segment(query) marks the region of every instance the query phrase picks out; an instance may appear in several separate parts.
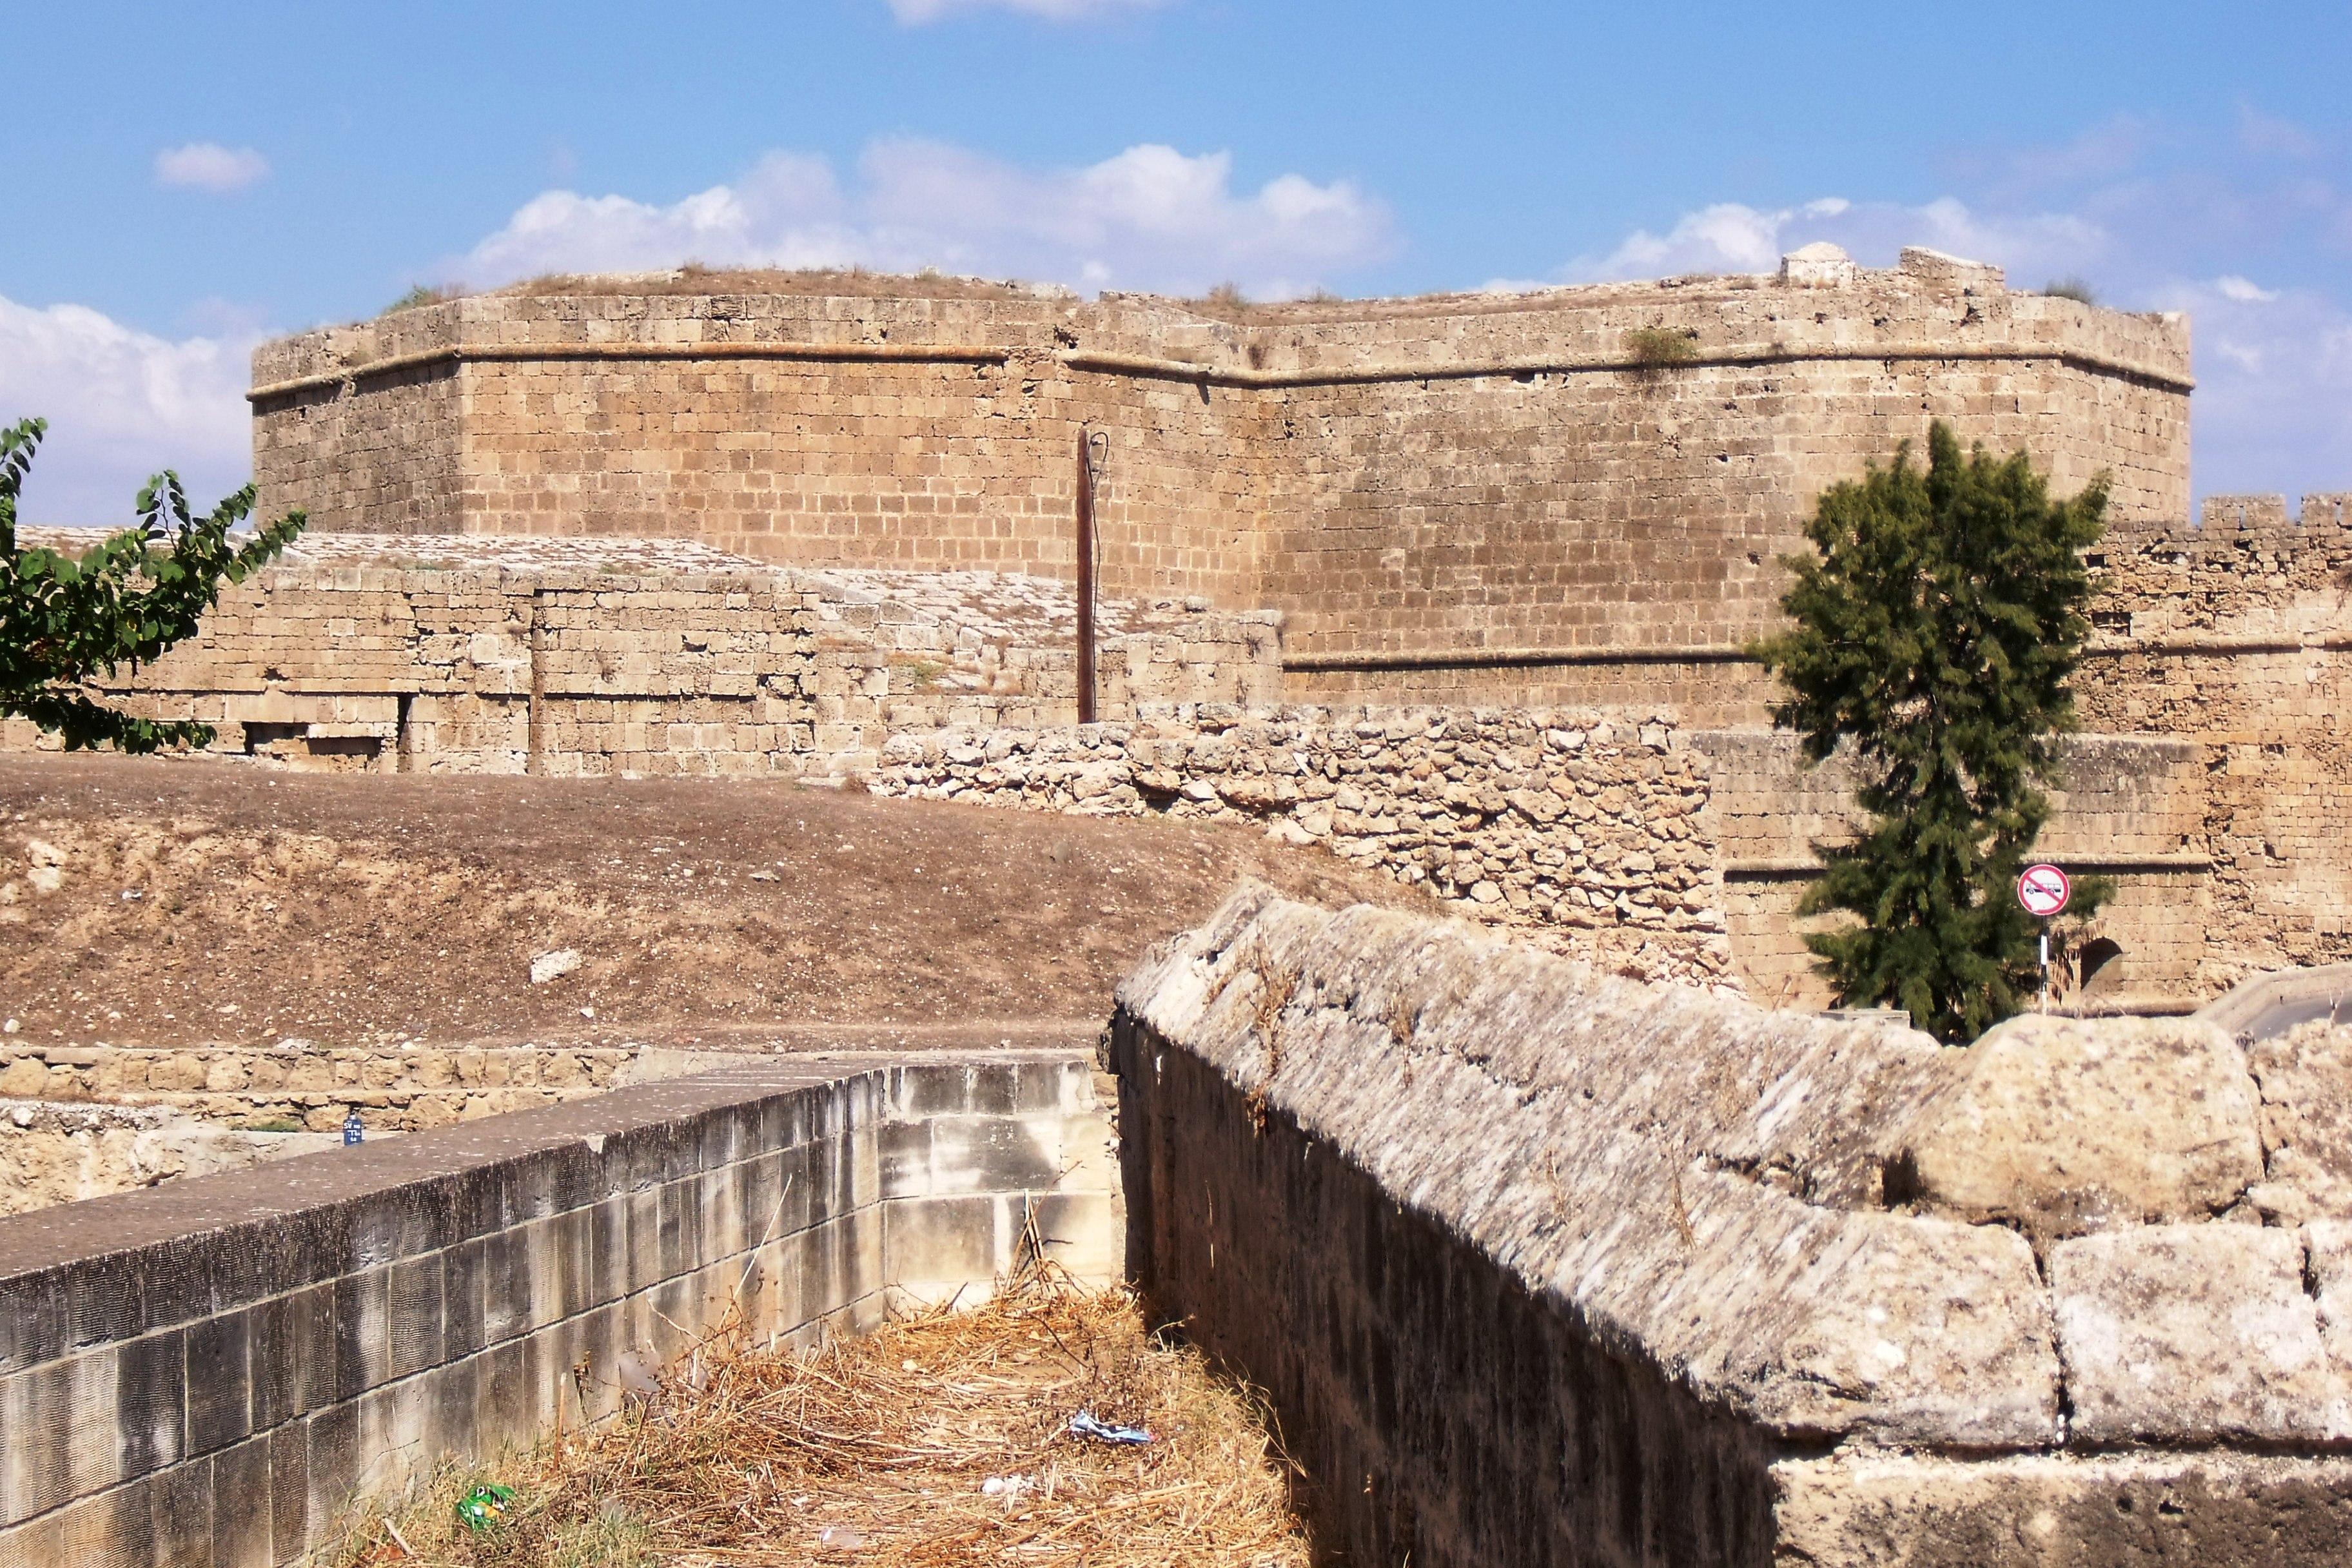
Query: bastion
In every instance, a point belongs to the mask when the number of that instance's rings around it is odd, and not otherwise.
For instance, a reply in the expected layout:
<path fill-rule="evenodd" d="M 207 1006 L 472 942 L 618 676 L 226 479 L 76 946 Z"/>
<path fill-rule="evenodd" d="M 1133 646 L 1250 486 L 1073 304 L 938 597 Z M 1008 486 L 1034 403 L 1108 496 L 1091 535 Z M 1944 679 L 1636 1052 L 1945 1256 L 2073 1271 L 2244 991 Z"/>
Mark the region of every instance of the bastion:
<path fill-rule="evenodd" d="M 1821 492 L 1893 458 L 1940 417 L 1996 452 L 2024 448 L 2061 493 L 2104 479 L 2111 497 L 2077 703 L 2042 852 L 2119 890 L 2067 953 L 2067 1005 L 2108 1012 L 2187 1011 L 2254 971 L 2352 958 L 2351 765 L 2334 731 L 2347 696 L 2348 498 L 2189 497 L 2189 324 L 2008 288 L 1999 270 L 1917 249 L 1882 270 L 1810 247 L 1772 273 L 1423 299 L 1246 305 L 923 279 L 706 272 L 544 280 L 268 343 L 254 359 L 255 468 L 264 511 L 307 509 L 312 529 L 284 564 L 227 595 L 198 639 L 104 686 L 130 704 L 215 723 L 219 749 L 275 764 L 362 771 L 786 776 L 1045 810 L 1240 816 L 1425 885 L 1528 935 L 1649 977 L 1726 982 L 1779 1002 L 1826 1001 L 1794 912 L 1827 841 L 1852 829 L 1850 774 L 1806 765 L 1769 721 L 1773 683 L 1753 657 Z M 1076 591 L 1082 472 L 1099 572 L 1084 604 Z M 1078 641 L 1090 610 L 1095 677 L 1082 696 Z M 0 722 L 0 746 L 38 744 L 26 725 Z"/>
<path fill-rule="evenodd" d="M 1282 612 L 1302 696 L 1589 700 L 1592 665 L 1644 686 L 1693 678 L 1769 622 L 1812 499 L 1943 418 L 1999 451 L 2027 447 L 2063 491 L 2106 474 L 2118 521 L 2189 515 L 2187 323 L 2006 289 L 2000 270 L 1914 249 L 1892 270 L 1806 252 L 1771 276 L 1703 278 L 1502 294 L 1246 307 L 939 281 L 710 275 L 546 281 L 274 342 L 255 355 L 255 464 L 263 510 L 306 508 L 318 529 L 381 533 L 668 536 L 789 565 L 982 570 L 1072 578 L 1079 433 L 1107 437 L 1095 477 L 1103 591 L 1125 597 L 1204 595 L 1220 609 Z M 1578 689 L 1529 693 L 1531 677 Z"/>

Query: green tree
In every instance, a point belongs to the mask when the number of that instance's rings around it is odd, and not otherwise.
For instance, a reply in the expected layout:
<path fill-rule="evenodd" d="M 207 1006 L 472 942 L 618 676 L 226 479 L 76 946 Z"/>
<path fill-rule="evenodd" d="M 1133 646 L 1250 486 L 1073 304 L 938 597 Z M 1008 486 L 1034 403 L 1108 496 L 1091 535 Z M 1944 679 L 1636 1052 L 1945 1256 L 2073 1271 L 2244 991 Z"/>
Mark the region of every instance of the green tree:
<path fill-rule="evenodd" d="M 1848 742 L 1863 781 L 1855 795 L 1868 823 L 1853 842 L 1815 846 L 1825 869 L 1798 907 L 1801 915 L 1843 911 L 1859 920 L 1805 938 L 1843 1004 L 1901 1006 L 1918 1026 L 1948 1043 L 1964 1042 L 2017 1009 L 2037 981 L 2037 922 L 2018 905 L 2012 886 L 2047 816 L 2054 737 L 2075 721 L 2068 684 L 2089 629 L 2083 609 L 2090 590 L 2082 552 L 2102 534 L 2107 487 L 2102 477 L 2071 500 L 2054 500 L 2021 451 L 2002 461 L 1962 447 L 1940 421 L 1929 430 L 1927 468 L 1914 467 L 1906 442 L 1892 464 L 1826 492 L 1806 531 L 1819 555 L 1784 558 L 1795 579 L 1780 604 L 1794 624 L 1754 649 L 1792 694 L 1771 707 L 1775 723 L 1800 733 L 1808 760 L 1817 763 Z M 2103 883 L 2077 883 L 2072 914 L 2088 914 L 2110 891 Z"/>
<path fill-rule="evenodd" d="M 198 721 L 144 719 L 106 706 L 93 696 L 92 682 L 127 664 L 133 671 L 196 631 L 200 616 L 215 606 L 223 584 L 238 582 L 278 554 L 304 527 L 304 515 L 295 511 L 234 543 L 229 531 L 250 513 L 256 496 L 250 484 L 224 500 L 205 517 L 192 516 L 179 479 L 169 470 L 154 478 L 138 495 L 139 526 L 113 533 L 77 559 L 44 548 L 17 549 L 18 496 L 47 422 L 31 418 L 0 432 L 0 718 L 21 717 L 60 737 L 68 750 L 110 744 L 134 753 L 210 743 L 213 731 Z"/>

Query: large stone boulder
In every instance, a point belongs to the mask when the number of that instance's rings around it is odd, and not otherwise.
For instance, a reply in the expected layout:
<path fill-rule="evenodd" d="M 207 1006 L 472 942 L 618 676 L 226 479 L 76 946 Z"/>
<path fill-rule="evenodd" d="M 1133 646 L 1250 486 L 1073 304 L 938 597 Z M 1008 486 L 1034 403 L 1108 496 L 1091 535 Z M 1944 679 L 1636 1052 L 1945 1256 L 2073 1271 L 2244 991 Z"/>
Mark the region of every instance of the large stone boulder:
<path fill-rule="evenodd" d="M 2118 1225 L 2204 1220 L 2234 1207 L 2264 1175 L 2260 1095 L 2243 1051 L 2218 1028 L 2183 1019 L 2074 1019 L 2025 1015 L 1949 1056 L 1948 1080 L 1925 1099 L 1906 1128 L 1886 1180 L 1888 1200 L 1957 1218 L 2012 1224 L 2043 1239 L 2080 1235 Z"/>

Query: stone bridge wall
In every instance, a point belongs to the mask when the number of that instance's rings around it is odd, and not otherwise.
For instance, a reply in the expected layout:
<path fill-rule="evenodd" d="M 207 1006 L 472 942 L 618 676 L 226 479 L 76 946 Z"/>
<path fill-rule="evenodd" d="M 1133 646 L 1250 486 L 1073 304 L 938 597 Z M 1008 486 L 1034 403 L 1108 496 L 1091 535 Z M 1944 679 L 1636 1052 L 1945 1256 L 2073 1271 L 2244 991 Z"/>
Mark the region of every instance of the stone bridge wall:
<path fill-rule="evenodd" d="M 443 1456 L 472 1459 L 617 1409 L 624 1357 L 653 1368 L 697 1339 L 731 1328 L 757 1343 L 874 1324 L 894 1289 L 926 1301 L 986 1285 L 1013 1264 L 1025 1215 L 1080 1278 L 1103 1280 L 1118 1273 L 1118 1201 L 1090 1062 L 1049 1053 L 1001 1053 L 977 1062 L 920 1058 L 783 1058 L 603 1097 L 0 1220 L 0 1566 L 205 1563 L 231 1568 L 291 1563 L 333 1541 L 341 1514 L 360 1492 L 393 1488 Z"/>

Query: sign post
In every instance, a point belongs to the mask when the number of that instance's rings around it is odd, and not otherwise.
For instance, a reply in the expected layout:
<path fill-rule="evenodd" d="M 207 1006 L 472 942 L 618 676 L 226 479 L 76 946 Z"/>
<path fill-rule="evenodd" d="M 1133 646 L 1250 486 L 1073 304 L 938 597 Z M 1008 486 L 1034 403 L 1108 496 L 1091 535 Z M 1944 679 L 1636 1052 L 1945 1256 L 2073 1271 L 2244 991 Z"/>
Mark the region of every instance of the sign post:
<path fill-rule="evenodd" d="M 2040 937 L 2040 963 L 2042 973 L 2041 1011 L 2048 1012 L 2050 949 L 2046 922 L 2063 910 L 2071 898 L 2071 880 L 2057 866 L 2042 863 L 2027 868 L 2018 878 L 2017 895 L 2023 909 L 2046 924 Z"/>

